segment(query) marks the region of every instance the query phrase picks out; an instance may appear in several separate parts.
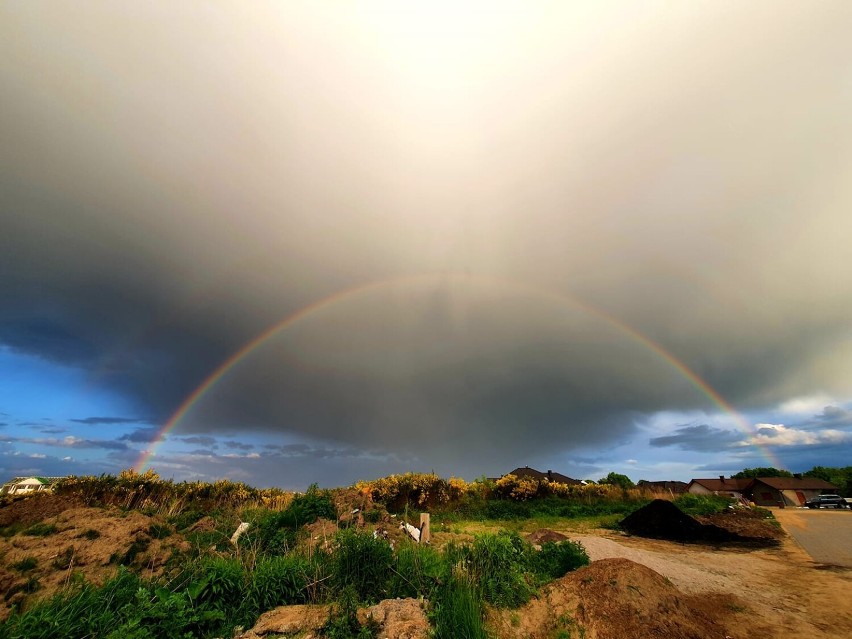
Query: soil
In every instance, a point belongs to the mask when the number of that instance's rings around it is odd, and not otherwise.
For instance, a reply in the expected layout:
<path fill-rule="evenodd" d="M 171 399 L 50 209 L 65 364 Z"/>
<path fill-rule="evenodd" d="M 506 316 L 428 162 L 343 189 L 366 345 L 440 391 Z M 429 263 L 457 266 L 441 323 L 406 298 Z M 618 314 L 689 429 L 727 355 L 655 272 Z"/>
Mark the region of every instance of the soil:
<path fill-rule="evenodd" d="M 187 550 L 189 545 L 181 536 L 169 530 L 164 521 L 134 511 L 125 513 L 114 509 L 73 507 L 41 520 L 40 515 L 54 512 L 64 498 L 43 500 L 37 496 L 27 501 L 37 507 L 31 511 L 20 506 L 29 504 L 16 502 L 14 511 L 5 513 L 4 521 L 25 529 L 12 536 L 0 538 L 0 592 L 4 593 L 0 606 L 0 619 L 6 618 L 14 605 L 29 597 L 46 598 L 70 582 L 73 574 L 80 574 L 88 581 L 99 584 L 115 574 L 119 564 L 131 565 L 143 576 L 150 577 L 161 573 L 165 563 L 175 550 Z M 25 527 L 37 523 L 55 527 L 55 531 L 43 536 L 27 535 Z M 153 524 L 159 525 L 157 537 L 170 533 L 162 539 L 153 538 L 150 533 Z M 35 562 L 32 568 L 17 567 L 13 565 L 31 559 Z M 37 579 L 37 589 L 27 596 L 27 583 L 34 584 Z"/>
<path fill-rule="evenodd" d="M 568 540 L 567 536 L 557 532 L 547 529 L 539 529 L 529 534 L 525 537 L 532 545 L 539 546 L 548 542 L 557 542 Z"/>
<path fill-rule="evenodd" d="M 302 639 L 321 637 L 321 630 L 328 620 L 331 606 L 327 605 L 295 605 L 279 607 L 262 615 L 253 628 L 238 637 L 241 639 L 257 639 L 270 636 L 298 637 Z M 357 610 L 360 624 L 366 624 L 370 619 L 378 625 L 378 636 L 396 639 L 428 639 L 430 627 L 421 603 L 415 599 L 383 600 L 377 605 Z"/>
<path fill-rule="evenodd" d="M 743 608 L 742 602 L 730 594 L 716 594 L 711 597 L 688 596 L 678 590 L 671 581 L 647 567 L 627 559 L 616 558 L 597 561 L 558 580 L 544 588 L 540 596 L 517 611 L 502 611 L 492 614 L 491 624 L 501 639 L 547 639 L 560 636 L 578 636 L 590 639 L 600 639 L 629 637 L 633 639 L 700 639 L 731 636 L 728 628 L 734 626 L 733 611 Z"/>
<path fill-rule="evenodd" d="M 623 519 L 620 523 L 621 528 L 634 535 L 656 539 L 660 539 L 690 543 L 742 543 L 760 545 L 774 545 L 778 543 L 778 535 L 770 531 L 771 526 L 762 520 L 748 515 L 739 517 L 735 514 L 722 513 L 718 515 L 704 517 L 702 521 L 685 514 L 670 501 L 657 499 Z"/>

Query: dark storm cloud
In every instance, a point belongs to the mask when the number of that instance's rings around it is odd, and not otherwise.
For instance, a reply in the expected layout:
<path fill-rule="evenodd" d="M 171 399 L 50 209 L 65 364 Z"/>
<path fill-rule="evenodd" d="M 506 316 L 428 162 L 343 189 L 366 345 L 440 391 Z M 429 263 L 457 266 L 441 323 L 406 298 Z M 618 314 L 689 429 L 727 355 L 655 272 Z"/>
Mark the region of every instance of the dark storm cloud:
<path fill-rule="evenodd" d="M 0 116 L 0 345 L 86 371 L 91 384 L 118 394 L 153 423 L 165 423 L 213 370 L 263 331 L 299 309 L 354 286 L 429 272 L 436 278 L 349 297 L 310 316 L 248 358 L 190 409 L 175 433 L 211 439 L 241 430 L 319 439 L 329 448 L 384 451 L 381 474 L 398 465 L 392 454 L 433 467 L 491 473 L 521 458 L 623 442 L 636 433 L 635 416 L 663 409 L 708 408 L 708 400 L 665 359 L 677 357 L 740 408 L 758 407 L 817 390 L 845 392 L 851 358 L 848 334 L 852 272 L 847 254 L 850 161 L 848 6 L 780 7 L 769 22 L 747 6 L 714 12 L 698 7 L 658 15 L 634 28 L 630 15 L 604 12 L 579 23 L 568 8 L 543 23 L 531 16 L 470 23 L 463 38 L 445 43 L 446 67 L 436 71 L 418 52 L 432 49 L 402 24 L 358 20 L 325 20 L 320 12 L 267 8 L 226 21 L 205 9 L 139 24 L 110 7 L 22 5 L 0 8 Z M 678 431 L 666 445 L 713 451 L 713 437 Z M 631 328 L 621 328 L 559 297 L 588 299 Z M 153 428 L 134 430 L 120 442 L 154 442 Z M 637 330 L 663 345 L 671 355 L 655 354 Z M 630 38 L 596 38 L 629 27 Z M 370 469 L 357 455 L 347 470 Z"/>
<path fill-rule="evenodd" d="M 137 423 L 143 421 L 137 418 L 115 417 L 89 417 L 81 419 L 71 419 L 72 422 L 90 425 L 123 424 Z"/>
<path fill-rule="evenodd" d="M 239 450 L 248 451 L 254 449 L 254 445 L 253 445 L 231 440 L 227 440 L 223 442 L 224 447 L 234 450 Z"/>
<path fill-rule="evenodd" d="M 160 431 L 161 429 L 154 427 L 138 428 L 118 438 L 121 441 L 126 441 L 134 443 L 148 443 L 156 441 L 159 437 Z"/>
<path fill-rule="evenodd" d="M 199 445 L 208 446 L 212 448 L 216 448 L 217 441 L 214 437 L 204 436 L 190 436 L 186 437 L 175 438 L 184 443 Z"/>
<path fill-rule="evenodd" d="M 846 408 L 834 406 L 826 406 L 821 413 L 815 416 L 818 421 L 823 424 L 842 427 L 852 425 L 852 411 Z"/>
<path fill-rule="evenodd" d="M 736 444 L 743 441 L 743 435 L 735 431 L 713 427 L 705 424 L 680 427 L 674 430 L 672 435 L 656 437 L 649 440 L 649 444 L 653 447 L 664 447 L 675 446 L 684 450 L 700 452 L 715 452 L 727 450 Z"/>

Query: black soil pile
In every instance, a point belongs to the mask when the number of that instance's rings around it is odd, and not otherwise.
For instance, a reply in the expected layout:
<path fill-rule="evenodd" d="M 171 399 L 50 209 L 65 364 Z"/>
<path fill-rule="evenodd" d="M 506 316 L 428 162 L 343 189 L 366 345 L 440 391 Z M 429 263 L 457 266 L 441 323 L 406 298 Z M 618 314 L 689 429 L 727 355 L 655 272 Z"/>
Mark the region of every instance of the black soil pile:
<path fill-rule="evenodd" d="M 620 523 L 621 528 L 633 535 L 644 537 L 690 543 L 711 543 L 752 541 L 713 524 L 702 524 L 692 517 L 684 513 L 670 501 L 657 499 L 623 519 Z"/>

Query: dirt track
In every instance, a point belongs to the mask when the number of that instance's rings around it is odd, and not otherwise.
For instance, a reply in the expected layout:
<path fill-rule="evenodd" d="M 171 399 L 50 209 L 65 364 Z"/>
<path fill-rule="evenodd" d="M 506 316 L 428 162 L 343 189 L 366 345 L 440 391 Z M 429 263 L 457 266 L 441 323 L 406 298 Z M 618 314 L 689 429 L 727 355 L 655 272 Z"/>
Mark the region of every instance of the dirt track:
<path fill-rule="evenodd" d="M 833 566 L 852 568 L 852 514 L 847 510 L 827 510 L 791 509 L 774 509 L 775 516 L 785 529 L 817 563 Z"/>

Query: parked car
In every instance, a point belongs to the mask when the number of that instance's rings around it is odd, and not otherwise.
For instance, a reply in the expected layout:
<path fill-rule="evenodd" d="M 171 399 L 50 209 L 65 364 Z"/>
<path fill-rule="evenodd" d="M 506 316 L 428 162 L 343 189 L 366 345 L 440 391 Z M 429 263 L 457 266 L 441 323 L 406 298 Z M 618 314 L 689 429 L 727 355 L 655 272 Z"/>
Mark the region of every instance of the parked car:
<path fill-rule="evenodd" d="M 849 508 L 849 505 L 844 498 L 837 495 L 828 494 L 824 494 L 808 500 L 804 503 L 809 509 L 826 508 L 836 508 L 838 509 Z"/>

